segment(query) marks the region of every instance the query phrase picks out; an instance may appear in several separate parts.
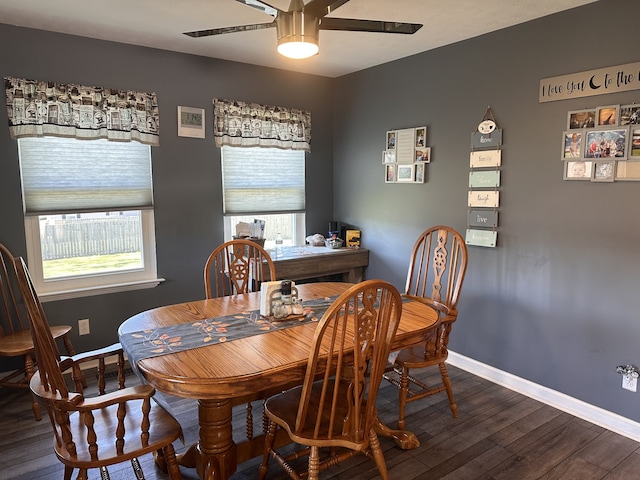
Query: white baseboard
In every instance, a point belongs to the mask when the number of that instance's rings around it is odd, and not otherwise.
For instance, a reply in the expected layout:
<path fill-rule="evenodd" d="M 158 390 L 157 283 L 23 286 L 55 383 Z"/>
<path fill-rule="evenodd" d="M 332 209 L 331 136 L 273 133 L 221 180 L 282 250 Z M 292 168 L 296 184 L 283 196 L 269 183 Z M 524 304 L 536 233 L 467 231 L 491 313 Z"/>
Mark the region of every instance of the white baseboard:
<path fill-rule="evenodd" d="M 449 351 L 447 363 L 497 384 L 522 394 L 582 419 L 634 440 L 640 442 L 640 424 L 627 418 L 592 405 L 567 395 L 516 376 L 465 356 Z"/>

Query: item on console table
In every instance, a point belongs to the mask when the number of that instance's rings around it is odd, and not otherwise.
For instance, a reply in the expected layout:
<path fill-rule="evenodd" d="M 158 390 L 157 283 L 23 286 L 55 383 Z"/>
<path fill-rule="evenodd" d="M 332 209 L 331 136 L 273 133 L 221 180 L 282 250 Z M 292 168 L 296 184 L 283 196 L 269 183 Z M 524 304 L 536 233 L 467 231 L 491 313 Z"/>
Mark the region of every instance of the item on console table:
<path fill-rule="evenodd" d="M 325 242 L 325 246 L 332 249 L 337 249 L 342 247 L 344 243 L 342 239 L 336 237 L 336 238 L 327 239 Z"/>
<path fill-rule="evenodd" d="M 307 236 L 305 240 L 309 245 L 314 246 L 323 246 L 325 243 L 325 238 L 323 235 L 319 234 L 315 234 L 313 235 Z"/>

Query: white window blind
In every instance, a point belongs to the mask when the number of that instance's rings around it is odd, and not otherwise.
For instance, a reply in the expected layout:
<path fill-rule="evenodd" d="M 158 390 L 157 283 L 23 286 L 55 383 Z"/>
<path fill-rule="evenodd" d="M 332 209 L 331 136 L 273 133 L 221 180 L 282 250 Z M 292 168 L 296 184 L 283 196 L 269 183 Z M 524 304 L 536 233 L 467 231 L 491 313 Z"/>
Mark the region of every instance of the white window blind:
<path fill-rule="evenodd" d="M 305 211 L 305 152 L 300 150 L 288 150 L 273 148 L 246 148 L 225 146 L 221 148 L 224 201 L 224 214 L 231 215 L 265 213 L 301 212 Z"/>
<path fill-rule="evenodd" d="M 26 215 L 135 209 L 151 208 L 153 204 L 150 146 L 135 142 L 117 142 L 105 140 L 79 140 L 72 138 L 47 137 L 43 138 L 23 138 L 19 140 L 19 150 L 25 210 Z"/>

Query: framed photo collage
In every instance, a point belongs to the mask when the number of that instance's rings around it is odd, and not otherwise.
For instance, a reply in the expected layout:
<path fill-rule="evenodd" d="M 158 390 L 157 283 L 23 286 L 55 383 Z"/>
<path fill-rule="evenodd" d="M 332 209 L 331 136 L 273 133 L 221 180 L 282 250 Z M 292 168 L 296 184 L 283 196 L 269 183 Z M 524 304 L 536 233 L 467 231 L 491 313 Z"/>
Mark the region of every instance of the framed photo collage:
<path fill-rule="evenodd" d="M 640 181 L 640 104 L 631 105 L 611 105 L 568 112 L 567 127 L 562 136 L 563 179 L 597 182 L 632 181 Z"/>
<path fill-rule="evenodd" d="M 382 163 L 384 167 L 384 173 L 385 183 L 425 183 L 427 174 L 426 166 L 431 160 L 431 147 L 426 146 L 427 126 L 390 131 L 386 132 L 385 149 L 382 153 Z"/>

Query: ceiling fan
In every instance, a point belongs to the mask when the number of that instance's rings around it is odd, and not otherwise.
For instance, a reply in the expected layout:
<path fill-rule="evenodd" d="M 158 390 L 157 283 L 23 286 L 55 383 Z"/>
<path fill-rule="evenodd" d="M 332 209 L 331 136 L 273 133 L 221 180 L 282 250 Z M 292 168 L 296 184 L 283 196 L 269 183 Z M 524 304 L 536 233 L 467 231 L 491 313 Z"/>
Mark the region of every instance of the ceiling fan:
<path fill-rule="evenodd" d="M 259 10 L 273 17 L 273 22 L 219 28 L 189 32 L 184 34 L 193 37 L 200 37 L 230 33 L 263 29 L 275 27 L 278 41 L 278 52 L 288 57 L 298 59 L 310 57 L 318 53 L 319 49 L 318 44 L 319 30 L 334 30 L 405 34 L 412 34 L 421 28 L 421 24 L 325 17 L 350 0 L 312 0 L 305 5 L 303 0 L 291 0 L 288 10 L 284 11 L 261 0 L 235 0 L 240 3 Z"/>

